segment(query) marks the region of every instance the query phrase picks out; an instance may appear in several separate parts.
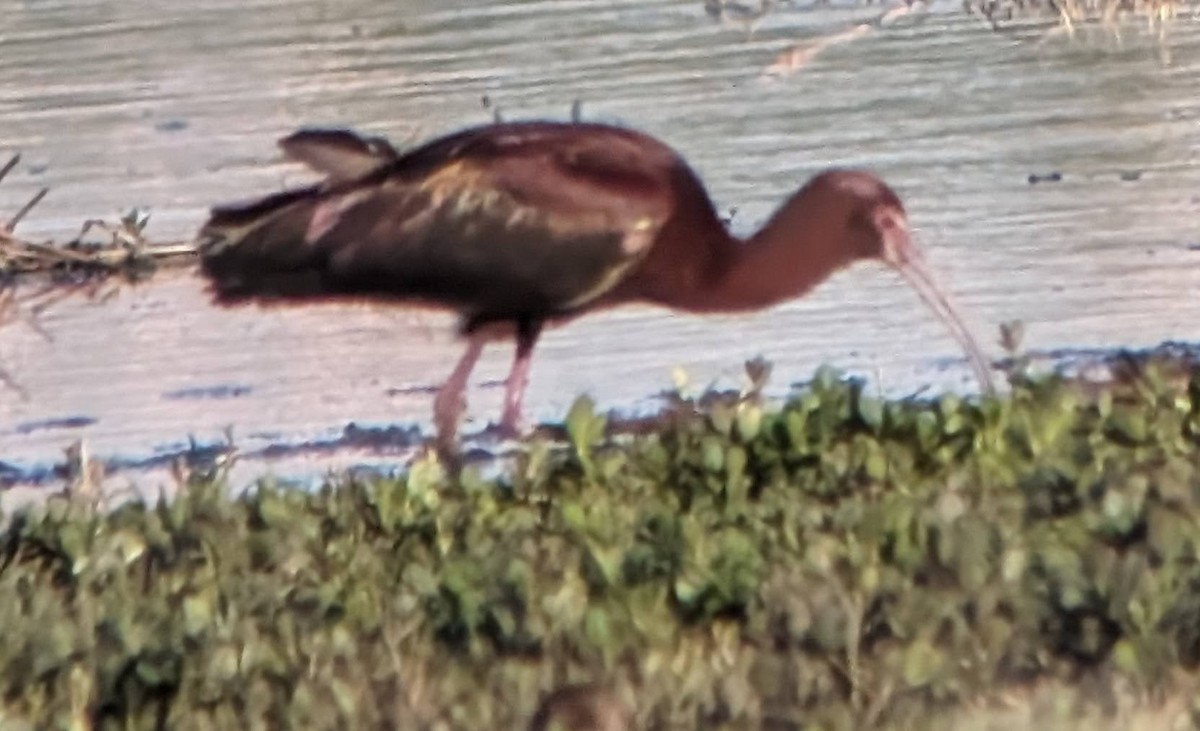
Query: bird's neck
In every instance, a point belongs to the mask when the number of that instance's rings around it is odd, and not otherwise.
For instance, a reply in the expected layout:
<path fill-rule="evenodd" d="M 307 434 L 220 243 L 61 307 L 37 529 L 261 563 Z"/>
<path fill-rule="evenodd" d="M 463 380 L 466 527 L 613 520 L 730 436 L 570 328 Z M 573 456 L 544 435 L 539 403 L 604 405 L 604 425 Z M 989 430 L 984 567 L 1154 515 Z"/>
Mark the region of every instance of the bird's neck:
<path fill-rule="evenodd" d="M 786 203 L 757 233 L 744 241 L 730 235 L 716 272 L 704 299 L 712 311 L 746 311 L 766 308 L 803 295 L 838 269 L 850 262 L 843 240 L 843 232 L 834 227 L 802 200 L 794 198 Z"/>

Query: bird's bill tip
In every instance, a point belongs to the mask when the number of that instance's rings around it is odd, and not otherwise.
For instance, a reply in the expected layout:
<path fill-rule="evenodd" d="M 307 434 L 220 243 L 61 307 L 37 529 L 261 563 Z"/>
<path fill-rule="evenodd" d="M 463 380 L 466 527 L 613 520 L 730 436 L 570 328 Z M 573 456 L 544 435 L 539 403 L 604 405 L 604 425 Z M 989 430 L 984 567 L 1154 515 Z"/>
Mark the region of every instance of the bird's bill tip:
<path fill-rule="evenodd" d="M 963 349 L 984 393 L 993 395 L 996 391 L 989 362 L 978 342 L 945 292 L 939 284 L 913 243 L 906 227 L 897 227 L 890 232 L 889 240 L 885 239 L 885 259 L 917 292 L 922 299 L 943 322 Z"/>

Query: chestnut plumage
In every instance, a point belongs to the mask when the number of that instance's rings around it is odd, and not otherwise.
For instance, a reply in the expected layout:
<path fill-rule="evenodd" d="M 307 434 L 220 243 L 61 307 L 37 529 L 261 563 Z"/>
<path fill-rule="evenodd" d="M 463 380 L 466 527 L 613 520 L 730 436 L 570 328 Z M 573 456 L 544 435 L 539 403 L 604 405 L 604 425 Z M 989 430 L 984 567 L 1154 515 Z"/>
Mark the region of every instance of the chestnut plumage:
<path fill-rule="evenodd" d="M 385 141 L 340 130 L 302 130 L 280 141 L 285 154 L 326 176 L 320 183 L 243 204 L 216 208 L 200 233 L 202 267 L 220 304 L 349 298 L 426 302 L 458 311 L 468 348 L 435 399 L 434 420 L 444 445 L 454 437 L 467 379 L 487 340 L 515 336 L 518 345 L 507 385 L 501 427 L 516 431 L 532 352 L 544 323 L 565 320 L 597 308 L 631 302 L 646 302 L 692 312 L 750 311 L 801 296 L 836 270 L 859 259 L 878 259 L 897 269 L 940 316 L 963 347 L 985 390 L 992 388 L 986 359 L 925 266 L 910 239 L 905 211 L 897 195 L 872 173 L 837 169 L 818 174 L 787 200 L 759 232 L 743 242 L 728 233 L 698 177 L 680 156 L 662 142 L 632 130 L 597 124 L 529 122 L 495 124 L 464 130 L 402 153 Z"/>

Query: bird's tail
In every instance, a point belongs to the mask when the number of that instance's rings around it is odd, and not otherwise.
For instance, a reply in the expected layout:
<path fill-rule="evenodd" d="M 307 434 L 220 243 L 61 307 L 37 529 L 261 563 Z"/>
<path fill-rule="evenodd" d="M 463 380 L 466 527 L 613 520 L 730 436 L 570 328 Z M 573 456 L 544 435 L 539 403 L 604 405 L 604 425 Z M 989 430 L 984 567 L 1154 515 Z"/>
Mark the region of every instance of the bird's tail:
<path fill-rule="evenodd" d="M 329 197 L 333 188 L 348 187 L 397 159 L 399 154 L 386 140 L 359 136 L 346 130 L 300 130 L 278 142 L 286 156 L 326 176 L 320 184 L 274 194 L 255 201 L 214 208 L 198 234 L 202 271 L 211 279 L 214 292 L 220 301 L 232 301 L 248 297 L 267 298 L 313 295 L 322 293 L 323 260 L 314 243 L 314 226 L 320 226 L 320 204 Z"/>
<path fill-rule="evenodd" d="M 201 270 L 211 281 L 214 293 L 220 300 L 232 301 L 247 297 L 298 296 L 313 290 L 319 283 L 319 262 L 314 261 L 315 251 L 305 239 L 309 224 L 322 197 L 319 185 L 281 192 L 253 202 L 214 208 L 198 235 Z"/>

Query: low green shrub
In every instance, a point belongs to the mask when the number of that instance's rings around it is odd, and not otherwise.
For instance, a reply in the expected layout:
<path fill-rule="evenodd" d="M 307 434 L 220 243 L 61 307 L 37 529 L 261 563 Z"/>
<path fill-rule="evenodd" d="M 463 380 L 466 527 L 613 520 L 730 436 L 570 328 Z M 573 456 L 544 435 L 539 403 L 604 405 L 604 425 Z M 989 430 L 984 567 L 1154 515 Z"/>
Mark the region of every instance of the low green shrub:
<path fill-rule="evenodd" d="M 1117 713 L 1124 698 L 1151 700 L 1193 688 L 1200 648 L 1200 374 L 1170 375 L 1151 363 L 1104 387 L 1056 376 L 1015 379 L 1010 393 L 997 398 L 882 401 L 826 370 L 781 409 L 765 409 L 752 399 L 721 401 L 700 413 L 679 409 L 650 434 L 605 438 L 605 421 L 581 400 L 567 417 L 568 445 L 531 442 L 491 479 L 470 468 L 453 478 L 430 456 L 396 479 L 336 477 L 315 493 L 263 484 L 235 497 L 218 481 L 195 479 L 174 499 L 97 510 L 60 496 L 9 518 L 0 540 L 0 729 L 473 729 L 522 727 L 548 689 L 573 681 L 607 680 L 632 701 L 641 728 L 770 729 L 967 728 L 963 713 L 1051 683 L 1073 688 L 1089 713 Z"/>

